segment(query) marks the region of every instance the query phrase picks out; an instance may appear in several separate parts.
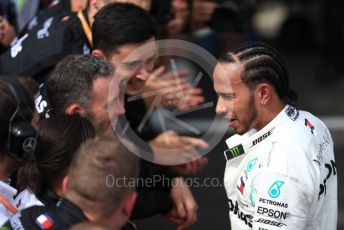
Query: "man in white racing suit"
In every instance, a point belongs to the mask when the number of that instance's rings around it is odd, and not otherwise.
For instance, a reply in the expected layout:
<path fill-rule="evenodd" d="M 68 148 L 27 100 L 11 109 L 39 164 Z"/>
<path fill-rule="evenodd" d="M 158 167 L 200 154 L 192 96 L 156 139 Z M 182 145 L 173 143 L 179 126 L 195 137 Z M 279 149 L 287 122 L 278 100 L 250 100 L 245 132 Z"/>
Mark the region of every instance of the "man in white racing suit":
<path fill-rule="evenodd" d="M 336 229 L 337 223 L 337 171 L 334 158 L 332 138 L 327 128 L 320 120 L 310 113 L 298 110 L 291 105 L 297 98 L 295 93 L 289 87 L 289 82 L 286 67 L 280 55 L 273 48 L 261 43 L 246 43 L 224 55 L 216 66 L 214 73 L 214 87 L 219 97 L 216 112 L 225 118 L 236 134 L 226 141 L 229 149 L 225 151 L 226 167 L 224 182 L 228 198 L 231 229 L 255 229 L 259 230 L 272 229 Z"/>

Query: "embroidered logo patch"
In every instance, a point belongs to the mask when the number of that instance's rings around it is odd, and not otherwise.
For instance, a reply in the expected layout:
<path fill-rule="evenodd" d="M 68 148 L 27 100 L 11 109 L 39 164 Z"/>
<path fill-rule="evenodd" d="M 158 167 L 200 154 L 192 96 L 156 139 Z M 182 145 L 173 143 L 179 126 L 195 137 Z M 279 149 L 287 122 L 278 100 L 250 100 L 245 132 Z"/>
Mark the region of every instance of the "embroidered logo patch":
<path fill-rule="evenodd" d="M 52 227 L 54 224 L 54 222 L 51 217 L 50 217 L 46 214 L 41 214 L 41 215 L 37 217 L 35 221 L 40 228 L 43 229 L 43 230 L 52 228 Z"/>
<path fill-rule="evenodd" d="M 237 157 L 245 153 L 242 145 L 240 144 L 238 145 L 227 150 L 226 149 L 224 153 L 226 158 L 228 160 L 229 160 L 233 158 Z"/>

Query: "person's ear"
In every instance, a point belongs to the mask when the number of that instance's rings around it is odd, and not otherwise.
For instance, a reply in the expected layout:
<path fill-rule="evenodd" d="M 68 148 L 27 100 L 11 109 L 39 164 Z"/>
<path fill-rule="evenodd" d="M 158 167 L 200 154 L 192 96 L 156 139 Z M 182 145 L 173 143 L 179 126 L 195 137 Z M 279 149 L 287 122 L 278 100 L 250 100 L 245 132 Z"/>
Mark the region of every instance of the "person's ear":
<path fill-rule="evenodd" d="M 256 88 L 255 93 L 256 98 L 261 105 L 263 106 L 267 104 L 270 101 L 271 97 L 271 91 L 272 89 L 270 85 L 265 83 L 261 83 L 263 84 L 259 84 Z"/>
<path fill-rule="evenodd" d="M 85 108 L 80 105 L 81 104 L 76 103 L 72 103 L 68 105 L 65 110 L 65 114 L 72 115 L 78 114 L 83 117 L 87 116 L 86 115 L 86 111 Z"/>
<path fill-rule="evenodd" d="M 137 192 L 133 192 L 129 194 L 126 198 L 123 203 L 122 210 L 123 214 L 126 216 L 130 217 L 135 203 L 136 201 L 137 196 Z"/>
<path fill-rule="evenodd" d="M 94 49 L 92 52 L 92 56 L 99 57 L 105 57 L 104 53 L 99 49 Z"/>
<path fill-rule="evenodd" d="M 62 194 L 65 194 L 67 190 L 68 186 L 68 176 L 66 176 L 63 178 L 62 185 Z"/>

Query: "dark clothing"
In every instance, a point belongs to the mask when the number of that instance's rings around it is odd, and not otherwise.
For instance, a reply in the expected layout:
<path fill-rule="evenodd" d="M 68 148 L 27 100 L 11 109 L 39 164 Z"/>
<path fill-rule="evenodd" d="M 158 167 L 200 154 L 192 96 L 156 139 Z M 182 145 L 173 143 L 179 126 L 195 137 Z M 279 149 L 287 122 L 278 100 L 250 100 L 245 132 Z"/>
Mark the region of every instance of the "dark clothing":
<path fill-rule="evenodd" d="M 53 1 L 47 6 L 40 10 L 36 16 L 32 18 L 24 28 L 18 35 L 18 38 L 22 36 L 37 25 L 38 22 L 41 22 L 53 16 L 56 16 L 62 13 L 66 13 L 70 12 L 71 4 L 70 5 L 70 0 L 57 0 Z"/>
<path fill-rule="evenodd" d="M 137 190 L 138 192 L 137 197 L 133 211 L 131 217 L 133 220 L 146 218 L 151 217 L 158 214 L 165 214 L 171 211 L 172 207 L 173 207 L 173 203 L 169 194 L 170 193 L 157 191 L 146 189 L 148 188 L 138 188 Z"/>
<path fill-rule="evenodd" d="M 64 198 L 59 201 L 55 207 L 39 206 L 35 206 L 25 209 L 11 217 L 10 220 L 3 225 L 5 227 L 8 229 L 25 229 L 32 230 L 36 229 L 40 230 L 44 229 L 55 230 L 66 230 L 70 228 L 70 227 L 79 223 L 88 221 L 87 217 L 84 214 L 80 208 L 79 208 L 68 199 Z M 132 230 L 136 228 L 133 225 L 128 222 L 121 230 Z"/>
<path fill-rule="evenodd" d="M 132 215 L 132 219 L 139 219 L 149 217 L 158 214 L 163 214 L 167 213 L 171 210 L 173 206 L 173 202 L 170 196 L 171 187 L 172 179 L 177 176 L 169 168 L 165 166 L 161 166 L 141 159 L 140 164 L 140 171 L 139 178 L 141 178 L 148 183 L 146 184 L 138 184 L 137 189 L 138 193 L 135 205 L 133 211 Z M 148 181 L 153 181 L 153 183 L 149 184 Z"/>
<path fill-rule="evenodd" d="M 25 209 L 11 217 L 10 219 L 4 226 L 10 229 L 31 229 L 29 230 L 38 229 L 38 230 L 45 229 L 55 230 L 68 229 L 72 226 L 78 223 L 82 222 L 87 221 L 86 217 L 80 209 L 67 199 L 62 199 L 55 208 L 50 208 L 43 206 L 36 206 Z"/>
<path fill-rule="evenodd" d="M 136 134 L 138 136 L 144 141 L 148 142 L 149 141 L 153 139 L 157 136 L 159 135 L 159 133 L 154 131 L 150 125 L 148 119 L 146 123 L 142 123 L 147 112 L 146 106 L 144 100 L 141 98 L 136 99 L 132 101 L 131 101 L 129 96 L 125 95 L 125 108 L 126 112 L 125 115 L 127 120 L 130 124 L 130 126 Z"/>
<path fill-rule="evenodd" d="M 132 217 L 134 219 L 144 218 L 160 213 L 167 213 L 172 209 L 173 203 L 170 194 L 172 178 L 179 176 L 175 173 L 167 166 L 158 165 L 142 159 L 140 164 L 141 168 L 139 177 L 144 179 L 149 182 L 150 178 L 154 182 L 153 186 L 146 187 L 150 185 L 138 185 L 137 190 L 139 191 Z M 133 135 L 137 136 L 133 142 L 140 142 L 139 148 L 146 153 L 142 153 L 145 159 L 152 160 L 153 154 L 147 142 L 155 138 L 159 133 L 154 132 L 148 122 L 144 124 L 142 129 L 138 129 L 147 112 L 146 106 L 142 98 L 129 102 L 128 101 L 129 96 L 125 96 L 125 108 L 126 112 L 125 115 L 126 121 L 121 117 L 118 122 L 120 122 L 129 122 L 131 129 L 125 129 L 124 135 L 131 140 L 134 139 Z M 125 127 L 124 123 L 119 126 Z M 120 133 L 122 133 L 120 129 Z"/>
<path fill-rule="evenodd" d="M 5 45 L 0 44 L 0 55 L 4 53 L 7 49 L 7 47 L 3 46 Z"/>
<path fill-rule="evenodd" d="M 91 49 L 83 30 L 82 25 L 76 14 L 72 13 L 63 12 L 59 14 L 51 17 L 42 19 L 41 21 L 37 20 L 37 24 L 29 31 L 17 40 L 12 47 L 5 52 L 0 58 L 0 72 L 10 75 L 18 75 L 32 77 L 41 82 L 44 81 L 55 65 L 64 57 L 70 54 L 89 54 Z M 87 16 L 85 11 L 83 16 Z"/>
<path fill-rule="evenodd" d="M 91 47 L 83 30 L 82 25 L 76 14 L 64 12 L 60 14 L 42 19 L 37 18 L 37 25 L 34 26 L 15 43 L 13 47 L 4 53 L 0 58 L 0 71 L 10 75 L 19 75 L 32 77 L 41 82 L 45 81 L 48 75 L 57 63 L 64 57 L 70 54 L 82 54 L 90 53 Z M 140 218 L 147 217 L 148 213 L 152 215 L 167 212 L 172 208 L 172 201 L 169 193 L 170 189 L 169 185 L 165 188 L 158 185 L 157 188 L 146 187 L 138 188 L 139 197 L 134 210 L 135 217 Z M 170 173 L 162 168 L 164 166 L 152 166 L 149 164 L 141 164 L 143 171 L 148 172 L 141 174 L 145 177 L 154 178 L 155 175 L 167 175 Z M 87 20 L 87 15 L 84 10 L 84 15 Z M 151 151 L 148 145 L 146 151 Z"/>
<path fill-rule="evenodd" d="M 60 200 L 61 202 L 61 197 L 60 197 L 54 192 L 49 189 L 47 189 L 36 195 L 37 199 L 38 199 L 44 204 L 44 206 L 51 208 L 55 207 L 58 203 Z"/>

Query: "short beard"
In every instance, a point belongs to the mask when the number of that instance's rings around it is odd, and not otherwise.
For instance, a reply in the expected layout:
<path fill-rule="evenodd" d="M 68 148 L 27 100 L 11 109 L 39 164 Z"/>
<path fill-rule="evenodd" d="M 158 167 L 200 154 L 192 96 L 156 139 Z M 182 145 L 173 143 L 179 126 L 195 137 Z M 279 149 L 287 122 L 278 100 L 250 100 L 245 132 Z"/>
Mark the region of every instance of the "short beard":
<path fill-rule="evenodd" d="M 106 121 L 99 121 L 93 113 L 92 111 L 88 110 L 86 112 L 86 118 L 90 120 L 94 127 L 97 135 L 108 134 L 107 126 L 108 122 Z"/>
<path fill-rule="evenodd" d="M 243 132 L 237 133 L 241 135 L 247 132 L 253 128 L 254 124 L 253 124 L 257 117 L 257 109 L 256 109 L 254 97 L 253 92 L 250 91 L 249 101 L 247 106 L 248 110 L 247 115 L 247 119 L 244 124 L 241 124 L 245 127 L 244 128 Z"/>

